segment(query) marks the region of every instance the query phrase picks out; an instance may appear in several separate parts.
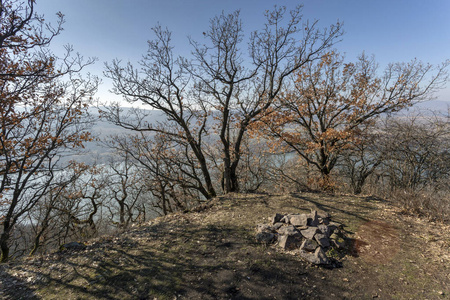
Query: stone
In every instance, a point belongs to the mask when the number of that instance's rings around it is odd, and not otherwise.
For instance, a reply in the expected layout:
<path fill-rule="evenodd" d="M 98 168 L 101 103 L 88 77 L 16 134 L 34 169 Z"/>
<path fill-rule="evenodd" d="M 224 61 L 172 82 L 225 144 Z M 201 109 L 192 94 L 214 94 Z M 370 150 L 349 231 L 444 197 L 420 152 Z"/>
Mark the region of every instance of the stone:
<path fill-rule="evenodd" d="M 287 226 L 282 227 L 278 230 L 278 234 L 282 235 L 295 236 L 301 238 L 302 236 L 302 234 L 292 225 Z"/>
<path fill-rule="evenodd" d="M 329 237 L 331 235 L 331 231 L 328 226 L 327 226 L 323 224 L 319 224 L 317 227 L 321 232 L 322 233 L 326 235 L 326 237 Z"/>
<path fill-rule="evenodd" d="M 331 221 L 332 222 L 329 222 L 328 226 L 329 226 L 331 231 L 334 231 L 336 229 L 343 229 L 343 225 L 339 223 Z"/>
<path fill-rule="evenodd" d="M 325 234 L 321 233 L 316 233 L 314 237 L 314 238 L 321 247 L 326 248 L 330 246 L 330 241 L 328 237 Z"/>
<path fill-rule="evenodd" d="M 286 250 L 291 250 L 299 247 L 301 243 L 302 236 L 300 232 L 292 225 L 288 225 L 290 226 L 285 226 L 280 228 L 278 231 L 279 236 L 278 237 L 278 245 L 282 248 Z"/>
<path fill-rule="evenodd" d="M 277 213 L 272 217 L 272 224 L 275 224 L 281 221 L 281 220 L 284 216 L 284 215 Z"/>
<path fill-rule="evenodd" d="M 315 226 L 319 225 L 318 215 L 317 214 L 317 210 L 316 212 L 315 210 L 311 212 L 308 217 L 308 224 L 306 225 L 311 226 Z"/>
<path fill-rule="evenodd" d="M 330 239 L 335 240 L 339 239 L 340 237 L 337 233 L 333 233 L 330 237 Z"/>
<path fill-rule="evenodd" d="M 295 226 L 307 226 L 308 220 L 308 216 L 305 214 L 301 214 L 297 215 L 292 215 L 290 218 L 290 224 L 294 225 Z"/>
<path fill-rule="evenodd" d="M 256 234 L 256 240 L 259 242 L 267 244 L 273 243 L 276 239 L 276 235 L 270 232 L 260 232 Z"/>
<path fill-rule="evenodd" d="M 318 232 L 318 228 L 316 227 L 307 227 L 309 228 L 300 231 L 301 235 L 308 239 L 313 239 L 315 234 Z"/>
<path fill-rule="evenodd" d="M 331 217 L 329 213 L 324 211 L 317 211 L 317 214 L 319 218 L 325 219 L 329 219 Z"/>
<path fill-rule="evenodd" d="M 286 215 L 279 221 L 287 224 L 290 224 L 290 215 Z"/>
<path fill-rule="evenodd" d="M 299 247 L 301 243 L 301 236 L 297 235 L 280 235 L 278 238 L 278 245 L 282 248 L 286 250 L 291 250 L 295 249 Z"/>
<path fill-rule="evenodd" d="M 272 224 L 261 224 L 257 225 L 256 241 L 267 244 L 275 243 L 279 247 L 286 250 L 293 250 L 310 263 L 317 265 L 328 265 L 334 267 L 339 267 L 339 261 L 327 257 L 325 251 L 331 250 L 336 251 L 336 249 L 345 249 L 346 245 L 345 236 L 342 223 L 332 222 L 328 213 L 321 211 L 312 210 L 310 214 L 275 214 L 269 218 Z"/>
<path fill-rule="evenodd" d="M 327 265 L 331 263 L 329 259 L 321 247 L 317 247 L 317 249 L 313 252 L 309 252 L 301 250 L 300 249 L 299 255 L 307 261 L 316 265 Z"/>
<path fill-rule="evenodd" d="M 320 224 L 328 225 L 330 221 L 328 218 L 322 218 L 318 217 L 319 223 Z"/>
<path fill-rule="evenodd" d="M 274 230 L 279 230 L 283 225 L 284 227 L 284 223 L 278 222 L 276 223 L 272 226 Z"/>
<path fill-rule="evenodd" d="M 86 245 L 76 242 L 69 242 L 71 243 L 67 243 L 60 246 L 60 249 L 61 251 L 66 250 L 74 251 L 79 250 L 84 250 L 86 247 Z"/>
<path fill-rule="evenodd" d="M 306 251 L 311 252 L 315 251 L 318 246 L 319 246 L 317 242 L 315 240 L 309 239 L 305 239 L 300 247 L 300 250 L 302 250 Z"/>
<path fill-rule="evenodd" d="M 316 258 L 318 259 L 320 263 L 318 264 L 330 264 L 331 262 L 329 258 L 326 255 L 324 251 L 321 247 L 318 247 L 314 253 Z"/>
<path fill-rule="evenodd" d="M 258 224 L 257 227 L 257 231 L 258 233 L 265 232 L 273 232 L 274 230 L 275 229 L 271 226 L 266 224 Z"/>
<path fill-rule="evenodd" d="M 331 244 L 335 247 L 339 249 L 344 249 L 346 248 L 346 244 L 344 239 L 342 238 L 335 240 L 331 240 Z"/>
<path fill-rule="evenodd" d="M 346 247 L 346 243 L 344 238 L 340 235 L 336 233 L 334 233 L 330 236 L 331 242 L 331 244 L 335 246 L 336 248 L 341 249 L 345 248 Z"/>
<path fill-rule="evenodd" d="M 302 231 L 300 230 L 305 230 L 309 228 L 308 226 L 295 226 L 297 230 Z"/>

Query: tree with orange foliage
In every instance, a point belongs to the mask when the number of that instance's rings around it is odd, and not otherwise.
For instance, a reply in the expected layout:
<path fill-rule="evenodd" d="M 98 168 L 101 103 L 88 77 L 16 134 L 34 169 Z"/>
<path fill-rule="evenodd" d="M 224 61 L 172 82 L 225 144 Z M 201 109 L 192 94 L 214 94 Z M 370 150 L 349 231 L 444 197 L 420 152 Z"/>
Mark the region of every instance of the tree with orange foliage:
<path fill-rule="evenodd" d="M 54 28 L 34 12 L 35 0 L 22 1 L 0 1 L 0 165 L 0 195 L 2 203 L 0 210 L 0 224 L 2 229 L 0 236 L 1 262 L 7 261 L 10 256 L 8 242 L 15 226 L 26 212 L 33 208 L 48 190 L 51 185 L 61 152 L 82 147 L 83 142 L 91 139 L 88 129 L 90 121 L 84 117 L 90 100 L 97 88 L 98 82 L 96 78 L 83 79 L 76 74 L 85 66 L 94 62 L 91 60 L 85 61 L 78 55 L 71 55 L 72 50 L 68 46 L 66 56 L 60 60 L 51 53 L 48 47 L 54 36 L 60 33 L 64 19 L 62 14 L 58 12 L 58 22 Z"/>
<path fill-rule="evenodd" d="M 409 63 L 389 64 L 383 74 L 377 74 L 377 66 L 373 58 L 361 55 L 356 63 L 345 63 L 342 56 L 333 52 L 323 55 L 321 60 L 306 64 L 296 72 L 291 86 L 277 100 L 278 109 L 267 115 L 264 120 L 264 128 L 266 133 L 282 142 L 288 149 L 293 150 L 310 164 L 316 167 L 321 175 L 322 186 L 326 189 L 331 187 L 330 174 L 343 150 L 347 149 L 358 140 L 359 131 L 382 114 L 389 114 L 410 106 L 419 101 L 429 98 L 434 91 L 443 85 L 447 78 L 446 67 L 450 65 L 448 61 L 437 67 L 433 67 L 414 60 Z"/>

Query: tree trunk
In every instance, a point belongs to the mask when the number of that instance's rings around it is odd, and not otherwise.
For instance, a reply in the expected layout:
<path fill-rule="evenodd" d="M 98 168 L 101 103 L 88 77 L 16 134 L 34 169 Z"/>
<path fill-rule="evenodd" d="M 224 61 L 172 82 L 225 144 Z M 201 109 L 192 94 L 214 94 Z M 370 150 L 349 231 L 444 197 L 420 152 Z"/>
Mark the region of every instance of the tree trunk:
<path fill-rule="evenodd" d="M 324 191 L 333 191 L 334 189 L 334 188 L 330 174 L 330 170 L 328 168 L 324 168 L 322 169 L 321 170 L 321 178 L 322 182 L 320 182 L 320 188 Z"/>
<path fill-rule="evenodd" d="M 360 177 L 355 180 L 352 180 L 352 184 L 353 192 L 355 195 L 359 195 L 362 191 L 362 187 L 364 186 L 366 179 L 367 178 L 369 174 L 362 174 L 364 175 L 360 175 Z"/>
<path fill-rule="evenodd" d="M 223 173 L 222 184 L 223 191 L 226 195 L 226 193 L 239 192 L 239 188 L 238 177 L 236 173 L 236 169 L 237 164 L 234 164 L 230 165 L 229 160 L 225 159 L 224 160 L 224 169 Z"/>
<path fill-rule="evenodd" d="M 119 207 L 120 205 L 119 212 L 119 224 L 120 228 L 125 228 L 125 203 L 123 202 L 119 202 Z"/>
<path fill-rule="evenodd" d="M 30 251 L 29 256 L 33 256 L 36 252 L 40 245 L 40 239 L 41 235 L 39 234 L 36 236 L 35 236 L 32 250 Z"/>
<path fill-rule="evenodd" d="M 239 183 L 239 177 L 237 173 L 237 168 L 241 158 L 241 144 L 249 122 L 248 120 L 247 120 L 240 124 L 240 127 L 234 147 L 234 158 L 232 163 L 231 161 L 230 148 L 228 143 L 225 151 L 225 156 L 227 160 L 224 160 L 225 164 L 225 169 L 224 173 L 225 185 L 228 189 L 223 191 L 226 193 L 231 192 L 240 192 Z M 228 180 L 228 185 L 226 184 Z"/>
<path fill-rule="evenodd" d="M 237 170 L 238 161 L 236 158 L 230 169 L 230 176 L 231 188 L 231 192 L 239 192 L 240 189 L 239 188 L 238 176 L 236 172 Z"/>
<path fill-rule="evenodd" d="M 8 261 L 9 257 L 9 248 L 8 244 L 9 236 L 9 229 L 7 229 L 7 226 L 4 226 L 4 232 L 1 234 L 0 239 L 0 248 L 1 252 L 0 259 L 0 263 L 3 263 Z"/>
<path fill-rule="evenodd" d="M 353 191 L 354 195 L 359 195 L 362 191 L 362 184 L 358 181 L 357 183 L 353 185 Z"/>
<path fill-rule="evenodd" d="M 206 192 L 202 189 L 199 190 L 208 200 L 216 196 L 216 193 L 213 186 L 209 171 L 208 165 L 201 148 L 199 144 L 195 140 L 192 135 L 188 127 L 185 123 L 181 123 L 182 127 L 183 127 L 187 137 L 187 140 L 197 159 L 200 165 L 205 182 L 206 188 Z M 203 183 L 202 186 L 203 189 Z"/>
<path fill-rule="evenodd" d="M 225 194 L 233 192 L 237 192 L 236 187 L 233 181 L 233 177 L 235 177 L 235 175 L 231 166 L 230 159 L 227 155 L 224 159 L 224 163 L 223 180 L 223 185 L 222 187 Z"/>

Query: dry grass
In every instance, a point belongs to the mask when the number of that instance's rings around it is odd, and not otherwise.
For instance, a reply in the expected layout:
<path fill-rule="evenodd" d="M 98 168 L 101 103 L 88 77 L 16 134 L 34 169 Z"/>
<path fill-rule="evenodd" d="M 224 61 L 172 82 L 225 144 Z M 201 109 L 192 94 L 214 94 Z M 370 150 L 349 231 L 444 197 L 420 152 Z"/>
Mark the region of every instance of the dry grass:
<path fill-rule="evenodd" d="M 450 191 L 446 190 L 424 189 L 419 191 L 404 189 L 398 189 L 392 192 L 390 197 L 391 201 L 400 207 L 405 213 L 409 213 L 418 216 L 427 218 L 431 220 L 450 223 Z"/>

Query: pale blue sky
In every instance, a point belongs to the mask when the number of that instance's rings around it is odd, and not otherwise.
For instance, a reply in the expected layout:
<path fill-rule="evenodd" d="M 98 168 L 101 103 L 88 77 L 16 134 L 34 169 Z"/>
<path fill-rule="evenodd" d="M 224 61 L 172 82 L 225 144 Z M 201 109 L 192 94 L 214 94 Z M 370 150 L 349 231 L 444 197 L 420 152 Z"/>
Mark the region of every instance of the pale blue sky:
<path fill-rule="evenodd" d="M 415 58 L 434 64 L 450 59 L 450 0 L 307 0 L 303 1 L 271 0 L 166 0 L 162 1 L 152 0 L 37 0 L 37 13 L 44 14 L 49 21 L 58 10 L 66 16 L 65 31 L 52 43 L 55 51 L 68 43 L 72 44 L 75 50 L 86 56 L 94 56 L 99 58 L 99 62 L 89 70 L 100 77 L 104 68 L 104 63 L 116 58 L 126 61 L 137 61 L 147 50 L 147 41 L 153 37 L 150 28 L 159 22 L 173 31 L 175 50 L 184 55 L 189 54 L 188 35 L 199 41 L 203 38 L 202 32 L 208 28 L 209 19 L 223 11 L 228 13 L 240 8 L 244 27 L 247 33 L 262 27 L 264 20 L 263 11 L 276 5 L 284 5 L 291 8 L 300 3 L 304 4 L 303 14 L 305 19 L 318 20 L 322 28 L 338 21 L 344 22 L 344 34 L 342 42 L 335 47 L 340 51 L 346 53 L 349 60 L 354 60 L 363 50 L 368 54 L 374 54 L 381 67 L 390 62 L 409 61 Z M 102 100 L 115 99 L 107 92 L 112 85 L 105 79 L 98 95 Z M 438 94 L 441 100 L 450 101 L 450 84 L 446 89 Z"/>

